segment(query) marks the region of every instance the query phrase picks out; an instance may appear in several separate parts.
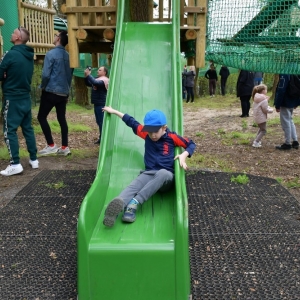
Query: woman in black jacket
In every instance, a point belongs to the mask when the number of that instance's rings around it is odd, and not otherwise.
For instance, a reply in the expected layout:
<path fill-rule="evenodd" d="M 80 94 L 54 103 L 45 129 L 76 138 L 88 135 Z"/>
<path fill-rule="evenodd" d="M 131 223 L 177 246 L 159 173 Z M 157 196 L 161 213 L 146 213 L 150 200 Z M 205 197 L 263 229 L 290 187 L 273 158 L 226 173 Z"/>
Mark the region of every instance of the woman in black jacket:
<path fill-rule="evenodd" d="M 211 97 L 214 97 L 215 95 L 216 87 L 216 83 L 218 79 L 217 73 L 216 72 L 215 67 L 212 63 L 209 70 L 207 70 L 204 76 L 209 80 L 209 93 Z"/>
<path fill-rule="evenodd" d="M 249 117 L 250 103 L 250 101 L 252 93 L 254 86 L 254 72 L 247 71 L 245 70 L 241 70 L 239 75 L 238 77 L 236 89 L 237 93 L 237 97 L 239 97 L 241 102 L 242 115 L 239 116 L 241 117 Z"/>
<path fill-rule="evenodd" d="M 190 66 L 190 70 L 189 73 L 185 67 L 184 69 L 184 73 L 183 71 L 182 75 L 185 76 L 185 86 L 187 94 L 187 98 L 186 103 L 188 103 L 191 97 L 191 103 L 195 102 L 194 101 L 194 80 L 196 75 L 195 71 L 195 67 L 194 66 Z"/>

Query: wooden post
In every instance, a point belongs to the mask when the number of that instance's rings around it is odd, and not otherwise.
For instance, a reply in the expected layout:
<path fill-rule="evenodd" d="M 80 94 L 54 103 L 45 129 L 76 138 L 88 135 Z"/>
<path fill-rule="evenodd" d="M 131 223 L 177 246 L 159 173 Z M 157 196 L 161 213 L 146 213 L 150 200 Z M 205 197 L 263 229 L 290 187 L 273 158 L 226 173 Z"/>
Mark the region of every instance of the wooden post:
<path fill-rule="evenodd" d="M 76 37 L 76 32 L 73 28 L 78 26 L 76 15 L 75 13 L 68 13 L 67 17 L 68 25 L 68 41 L 70 52 L 69 51 L 70 59 L 70 66 L 71 68 L 75 68 L 79 67 L 79 54 L 78 43 Z M 76 7 L 77 1 L 78 0 L 66 0 L 66 3 L 67 7 Z"/>
<path fill-rule="evenodd" d="M 204 7 L 206 12 L 203 14 L 197 14 L 197 23 L 196 25 L 200 27 L 200 29 L 197 33 L 196 48 L 196 66 L 197 68 L 201 68 L 205 67 L 205 60 L 206 40 L 206 20 L 207 4 L 207 0 L 197 0 L 197 5 L 201 7 Z"/>
<path fill-rule="evenodd" d="M 158 6 L 159 10 L 159 22 L 163 22 L 163 0 L 159 0 L 159 8 Z"/>
<path fill-rule="evenodd" d="M 194 14 L 190 13 L 188 13 L 187 20 L 187 25 L 190 26 L 194 26 Z M 188 5 L 189 7 L 194 6 L 194 0 L 188 0 Z"/>
<path fill-rule="evenodd" d="M 96 25 L 100 26 L 103 25 L 103 13 L 96 13 Z M 95 0 L 95 6 L 102 6 L 102 0 Z"/>
<path fill-rule="evenodd" d="M 148 14 L 149 14 L 148 18 L 149 22 L 153 22 L 153 0 L 148 0 Z"/>
<path fill-rule="evenodd" d="M 184 12 L 185 0 L 180 0 L 180 26 L 184 26 Z"/>
<path fill-rule="evenodd" d="M 116 23 L 116 14 L 115 12 L 111 12 L 110 15 L 110 23 L 111 25 L 115 25 Z M 117 8 L 117 0 L 110 0 L 110 5 L 112 6 L 116 6 Z"/>
<path fill-rule="evenodd" d="M 92 53 L 91 56 L 92 62 L 92 66 L 93 68 L 97 68 L 98 66 L 98 58 L 97 53 Z"/>

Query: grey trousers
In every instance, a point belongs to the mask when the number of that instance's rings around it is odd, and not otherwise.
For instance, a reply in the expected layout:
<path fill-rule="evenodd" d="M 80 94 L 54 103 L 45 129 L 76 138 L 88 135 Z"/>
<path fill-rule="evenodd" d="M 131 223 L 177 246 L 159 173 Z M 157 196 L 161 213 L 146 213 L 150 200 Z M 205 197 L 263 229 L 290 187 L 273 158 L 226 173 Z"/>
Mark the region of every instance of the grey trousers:
<path fill-rule="evenodd" d="M 293 108 L 280 107 L 280 120 L 282 128 L 284 132 L 285 138 L 285 143 L 287 144 L 291 144 L 291 140 L 294 141 L 298 141 L 298 139 L 296 129 L 293 120 Z"/>
<path fill-rule="evenodd" d="M 148 200 L 148 199 L 158 191 L 164 192 L 168 190 L 172 187 L 174 178 L 174 174 L 172 172 L 162 169 L 157 171 L 156 170 L 148 171 L 142 171 L 139 176 L 135 179 L 122 191 L 118 197 L 122 198 L 126 205 L 129 203 L 132 198 L 134 198 L 141 204 Z"/>
<path fill-rule="evenodd" d="M 264 122 L 259 124 L 258 125 L 259 129 L 256 136 L 255 141 L 257 142 L 261 141 L 262 137 L 267 133 L 266 128 L 266 122 Z"/>

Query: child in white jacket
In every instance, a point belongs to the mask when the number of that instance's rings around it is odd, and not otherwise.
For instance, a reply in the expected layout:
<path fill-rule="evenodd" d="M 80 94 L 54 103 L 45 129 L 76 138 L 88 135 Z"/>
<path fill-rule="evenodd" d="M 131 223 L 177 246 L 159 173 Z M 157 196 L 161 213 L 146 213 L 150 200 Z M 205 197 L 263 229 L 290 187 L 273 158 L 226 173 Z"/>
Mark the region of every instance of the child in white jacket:
<path fill-rule="evenodd" d="M 257 123 L 259 128 L 255 139 L 253 142 L 252 146 L 256 148 L 262 147 L 261 146 L 261 141 L 262 137 L 267 133 L 266 128 L 267 114 L 273 112 L 273 109 L 269 106 L 268 105 L 269 96 L 266 96 L 267 92 L 267 86 L 263 84 L 261 84 L 254 87 L 252 93 L 252 97 L 254 102 L 253 105 L 253 115 L 255 123 Z"/>

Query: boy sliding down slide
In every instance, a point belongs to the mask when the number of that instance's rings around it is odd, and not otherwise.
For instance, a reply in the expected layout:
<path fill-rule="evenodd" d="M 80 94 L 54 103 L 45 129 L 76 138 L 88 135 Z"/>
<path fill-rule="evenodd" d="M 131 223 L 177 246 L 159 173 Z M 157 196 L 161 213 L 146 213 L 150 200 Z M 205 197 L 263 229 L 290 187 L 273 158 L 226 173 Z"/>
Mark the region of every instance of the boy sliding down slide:
<path fill-rule="evenodd" d="M 166 117 L 160 110 L 152 110 L 147 113 L 144 118 L 144 126 L 129 115 L 120 112 L 110 107 L 106 106 L 102 109 L 110 114 L 114 114 L 121 118 L 127 126 L 131 127 L 134 133 L 145 140 L 145 152 L 144 156 L 145 170 L 141 171 L 138 177 L 131 182 L 120 194 L 109 203 L 106 209 L 103 224 L 108 227 L 113 226 L 119 213 L 125 210 L 122 221 L 132 223 L 136 220 L 136 213 L 138 205 L 142 204 L 158 191 L 163 192 L 168 190 L 172 187 L 174 179 L 174 160 L 179 159 L 179 164 L 183 169 L 187 170 L 186 158 L 192 155 L 196 146 L 192 140 L 182 137 L 168 129 Z M 181 147 L 185 149 L 180 155 L 175 156 L 175 147 Z"/>

